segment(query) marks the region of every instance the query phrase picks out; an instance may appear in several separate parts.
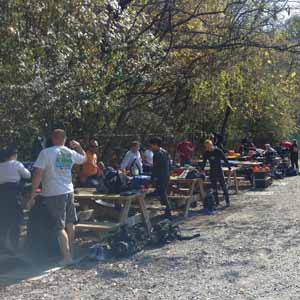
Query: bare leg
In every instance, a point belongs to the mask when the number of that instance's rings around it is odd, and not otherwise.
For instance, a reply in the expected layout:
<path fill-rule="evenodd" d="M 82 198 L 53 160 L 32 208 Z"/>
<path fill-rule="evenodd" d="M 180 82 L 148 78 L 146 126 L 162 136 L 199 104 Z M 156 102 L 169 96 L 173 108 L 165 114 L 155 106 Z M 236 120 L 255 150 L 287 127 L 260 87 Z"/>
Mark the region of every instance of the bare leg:
<path fill-rule="evenodd" d="M 75 236 L 75 226 L 72 224 L 67 224 L 66 226 L 66 230 L 68 237 L 69 247 L 71 255 L 72 257 L 73 253 L 73 247 Z"/>
<path fill-rule="evenodd" d="M 67 264 L 72 262 L 72 259 L 70 251 L 68 233 L 63 229 L 59 231 L 58 236 L 58 240 L 61 252 L 63 256 L 64 262 L 67 263 Z"/>

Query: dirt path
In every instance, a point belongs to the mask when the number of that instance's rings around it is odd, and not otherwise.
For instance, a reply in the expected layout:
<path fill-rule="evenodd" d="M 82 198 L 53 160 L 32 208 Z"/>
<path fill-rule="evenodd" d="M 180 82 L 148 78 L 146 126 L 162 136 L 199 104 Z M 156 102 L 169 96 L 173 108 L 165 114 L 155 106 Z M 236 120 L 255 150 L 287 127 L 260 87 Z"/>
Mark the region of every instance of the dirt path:
<path fill-rule="evenodd" d="M 85 263 L 76 268 L 62 270 L 35 281 L 27 281 L 4 288 L 0 292 L 0 299 L 6 300 L 15 299 L 58 299 L 91 299 L 108 300 L 133 299 L 141 300 L 152 299 L 180 299 L 225 300 L 229 299 L 240 300 L 278 300 L 299 299 L 300 287 L 300 257 L 300 178 L 296 177 L 277 182 L 265 192 L 249 192 L 241 195 L 233 200 L 233 207 L 214 216 L 207 217 L 197 216 L 185 223 L 184 228 L 186 232 L 201 232 L 201 237 L 190 241 L 179 241 L 158 249 L 142 252 L 129 259 L 113 263 L 97 264 Z"/>

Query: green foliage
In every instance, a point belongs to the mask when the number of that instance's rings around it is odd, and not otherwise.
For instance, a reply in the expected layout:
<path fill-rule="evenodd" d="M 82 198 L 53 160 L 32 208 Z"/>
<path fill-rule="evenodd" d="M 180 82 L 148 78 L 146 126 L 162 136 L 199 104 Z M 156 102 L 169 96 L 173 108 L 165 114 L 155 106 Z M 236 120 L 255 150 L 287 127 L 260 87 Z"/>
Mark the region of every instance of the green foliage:
<path fill-rule="evenodd" d="M 178 136 L 190 133 L 200 136 L 207 132 L 220 130 L 227 105 L 233 108 L 227 127 L 228 140 L 233 143 L 243 135 L 250 132 L 258 141 L 283 138 L 297 131 L 300 112 L 298 104 L 299 84 L 297 44 L 299 21 L 297 17 L 292 18 L 285 27 L 276 24 L 276 16 L 284 10 L 284 1 L 187 1 L 166 1 L 56 0 L 7 0 L 1 3 L 0 26 L 0 111 L 1 145 L 14 141 L 28 154 L 34 135 L 47 133 L 56 126 L 67 128 L 69 136 L 76 138 L 100 137 L 104 153 L 118 141 L 111 138 L 116 134 L 140 134 L 155 133 Z"/>

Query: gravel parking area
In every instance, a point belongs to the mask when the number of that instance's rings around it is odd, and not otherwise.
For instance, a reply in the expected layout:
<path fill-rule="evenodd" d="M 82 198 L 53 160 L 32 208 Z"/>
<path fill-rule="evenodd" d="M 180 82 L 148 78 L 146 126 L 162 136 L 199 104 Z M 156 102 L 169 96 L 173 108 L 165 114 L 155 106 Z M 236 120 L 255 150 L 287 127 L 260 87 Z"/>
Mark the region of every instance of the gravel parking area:
<path fill-rule="evenodd" d="M 299 277 L 300 263 L 300 177 L 295 177 L 278 181 L 265 191 L 249 191 L 234 197 L 231 208 L 220 211 L 215 216 L 193 216 L 182 225 L 183 232 L 188 234 L 200 232 L 201 236 L 189 241 L 177 241 L 160 248 L 143 251 L 130 258 L 122 261 L 102 263 L 83 262 L 77 266 L 55 272 L 34 281 L 29 280 L 1 288 L 0 299 L 11 300 L 74 299 L 97 299 L 106 300 L 136 299 L 140 300 L 153 299 L 171 300 L 180 299 L 225 300 L 229 299 L 240 300 L 278 300 L 299 299 L 300 285 Z"/>

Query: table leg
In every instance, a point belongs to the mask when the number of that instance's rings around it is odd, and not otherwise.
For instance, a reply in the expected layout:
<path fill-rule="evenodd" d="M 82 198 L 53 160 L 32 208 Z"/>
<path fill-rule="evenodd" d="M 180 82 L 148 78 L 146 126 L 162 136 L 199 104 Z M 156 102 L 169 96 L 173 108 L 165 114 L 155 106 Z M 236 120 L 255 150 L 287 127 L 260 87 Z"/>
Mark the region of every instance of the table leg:
<path fill-rule="evenodd" d="M 234 176 L 234 180 L 236 193 L 238 194 L 239 192 L 239 186 L 237 177 L 237 173 L 235 170 L 233 174 Z"/>
<path fill-rule="evenodd" d="M 231 182 L 232 171 L 228 171 L 227 185 L 229 189 L 229 187 Z"/>
<path fill-rule="evenodd" d="M 122 212 L 120 218 L 120 224 L 123 225 L 127 224 L 128 222 L 128 216 L 132 201 L 131 200 L 131 199 L 126 201 L 124 206 L 122 210 Z"/>
<path fill-rule="evenodd" d="M 189 210 L 191 206 L 192 200 L 193 202 L 194 190 L 195 192 L 196 183 L 194 180 L 190 188 L 190 191 L 189 198 L 186 204 L 184 215 L 184 218 L 187 218 L 189 213 Z"/>
<path fill-rule="evenodd" d="M 190 209 L 193 198 L 193 196 L 190 196 L 186 204 L 184 215 L 184 218 L 187 218 L 189 213 L 189 209 Z"/>
<path fill-rule="evenodd" d="M 145 196 L 143 195 L 138 195 L 137 198 L 138 203 L 141 210 L 144 221 L 149 235 L 150 237 L 152 226 L 150 220 L 149 213 L 146 206 L 145 200 Z"/>
<path fill-rule="evenodd" d="M 201 179 L 198 184 L 199 184 L 199 187 L 201 200 L 203 203 L 205 198 L 205 193 L 203 184 L 203 180 Z"/>

